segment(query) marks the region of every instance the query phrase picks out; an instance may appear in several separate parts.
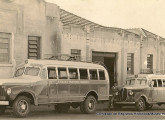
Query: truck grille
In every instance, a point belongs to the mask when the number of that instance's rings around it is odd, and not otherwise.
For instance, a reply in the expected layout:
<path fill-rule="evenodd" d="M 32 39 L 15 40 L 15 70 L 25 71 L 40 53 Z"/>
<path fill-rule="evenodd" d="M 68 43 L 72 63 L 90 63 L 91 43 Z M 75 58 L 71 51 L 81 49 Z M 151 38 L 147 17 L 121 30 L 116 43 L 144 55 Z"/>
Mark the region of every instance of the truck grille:
<path fill-rule="evenodd" d="M 3 94 L 3 89 L 1 85 L 0 87 L 0 96 L 4 95 Z"/>
<path fill-rule="evenodd" d="M 124 101 L 127 99 L 127 89 L 125 88 L 124 87 L 121 91 L 121 100 Z"/>

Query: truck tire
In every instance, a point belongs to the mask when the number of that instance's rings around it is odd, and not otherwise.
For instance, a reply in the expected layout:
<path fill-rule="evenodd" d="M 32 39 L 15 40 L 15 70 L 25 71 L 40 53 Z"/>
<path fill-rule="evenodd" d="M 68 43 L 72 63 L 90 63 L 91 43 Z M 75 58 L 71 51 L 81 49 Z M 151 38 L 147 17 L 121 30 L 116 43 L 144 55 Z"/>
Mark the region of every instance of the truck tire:
<path fill-rule="evenodd" d="M 55 111 L 59 112 L 60 113 L 68 113 L 68 112 L 70 108 L 70 104 L 68 103 L 62 103 L 55 105 Z"/>
<path fill-rule="evenodd" d="M 82 106 L 82 110 L 85 111 L 83 112 L 87 114 L 94 113 L 96 109 L 97 103 L 96 98 L 93 96 L 87 96 L 87 97 L 83 103 Z"/>
<path fill-rule="evenodd" d="M 16 98 L 13 104 L 13 112 L 14 116 L 21 118 L 28 116 L 29 112 L 30 114 L 31 108 L 31 104 L 29 98 L 28 98 L 25 96 L 18 96 L 20 97 Z"/>
<path fill-rule="evenodd" d="M 0 115 L 4 114 L 6 109 L 6 106 L 0 106 Z"/>
<path fill-rule="evenodd" d="M 138 111 L 142 111 L 145 110 L 145 106 L 146 108 L 145 104 L 145 100 L 141 97 L 136 103 L 136 107 Z"/>

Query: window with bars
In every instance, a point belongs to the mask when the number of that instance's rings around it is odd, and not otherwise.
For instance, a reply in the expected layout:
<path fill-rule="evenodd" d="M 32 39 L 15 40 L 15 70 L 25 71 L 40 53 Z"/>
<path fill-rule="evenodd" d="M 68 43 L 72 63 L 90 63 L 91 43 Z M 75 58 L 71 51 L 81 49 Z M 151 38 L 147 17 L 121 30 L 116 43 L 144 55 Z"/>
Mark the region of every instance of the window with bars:
<path fill-rule="evenodd" d="M 81 59 L 81 50 L 75 49 L 71 49 L 71 55 L 74 56 L 77 61 L 80 61 Z"/>
<path fill-rule="evenodd" d="M 10 57 L 10 44 L 11 34 L 10 33 L 6 33 L 0 32 L 0 63 L 9 63 Z"/>
<path fill-rule="evenodd" d="M 28 59 L 40 59 L 40 37 L 32 36 L 28 36 Z"/>
<path fill-rule="evenodd" d="M 151 54 L 147 54 L 147 69 L 152 70 L 153 70 L 153 55 Z"/>
<path fill-rule="evenodd" d="M 132 53 L 128 53 L 127 56 L 127 74 L 134 74 L 134 54 Z"/>

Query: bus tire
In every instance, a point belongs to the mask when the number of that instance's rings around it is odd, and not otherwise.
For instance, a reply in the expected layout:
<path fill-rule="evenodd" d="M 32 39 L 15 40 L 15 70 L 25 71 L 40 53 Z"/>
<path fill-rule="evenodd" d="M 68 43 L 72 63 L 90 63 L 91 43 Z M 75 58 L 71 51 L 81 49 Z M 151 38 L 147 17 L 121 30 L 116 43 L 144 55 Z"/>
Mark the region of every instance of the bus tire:
<path fill-rule="evenodd" d="M 83 105 L 84 109 L 83 107 L 84 113 L 88 114 L 93 113 L 94 113 L 96 109 L 97 103 L 96 98 L 93 96 L 87 96 L 87 98 L 85 100 L 83 104 L 85 105 Z"/>
<path fill-rule="evenodd" d="M 29 112 L 30 114 L 31 108 L 31 104 L 29 98 L 28 98 L 25 96 L 18 96 L 20 97 L 16 98 L 13 104 L 13 112 L 14 116 L 21 118 L 28 116 Z"/>

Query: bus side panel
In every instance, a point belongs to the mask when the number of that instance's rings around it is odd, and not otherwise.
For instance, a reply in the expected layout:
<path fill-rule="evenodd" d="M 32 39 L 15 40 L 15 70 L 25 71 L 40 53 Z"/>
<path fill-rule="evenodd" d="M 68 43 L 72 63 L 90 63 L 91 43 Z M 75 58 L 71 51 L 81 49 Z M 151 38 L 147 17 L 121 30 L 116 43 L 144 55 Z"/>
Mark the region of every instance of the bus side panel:
<path fill-rule="evenodd" d="M 90 86 L 89 83 L 90 85 L 89 80 L 80 80 L 80 97 L 81 95 L 80 100 L 83 101 L 87 94 L 90 90 Z"/>

